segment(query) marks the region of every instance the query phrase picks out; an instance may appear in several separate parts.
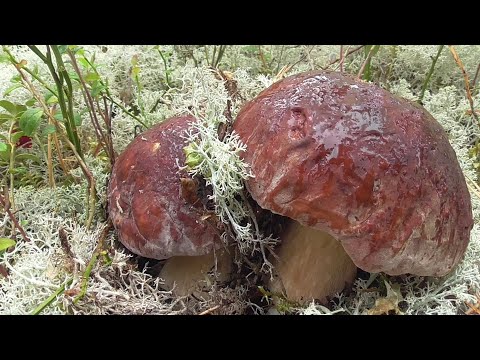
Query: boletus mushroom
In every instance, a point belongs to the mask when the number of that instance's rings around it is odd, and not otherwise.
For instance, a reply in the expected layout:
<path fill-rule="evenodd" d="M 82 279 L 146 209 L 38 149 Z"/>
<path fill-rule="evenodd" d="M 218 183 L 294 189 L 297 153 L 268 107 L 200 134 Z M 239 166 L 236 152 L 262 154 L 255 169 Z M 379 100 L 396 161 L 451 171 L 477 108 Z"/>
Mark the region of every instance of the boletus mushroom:
<path fill-rule="evenodd" d="M 181 296 L 190 294 L 197 290 L 196 285 L 204 280 L 208 283 L 213 281 L 207 274 L 214 269 L 219 280 L 225 280 L 231 268 L 231 257 L 225 250 L 215 226 L 205 219 L 203 205 L 197 195 L 196 185 L 186 172 L 178 167 L 184 165 L 185 157 L 183 150 L 185 143 L 183 136 L 194 118 L 190 116 L 180 116 L 168 119 L 137 136 L 118 157 L 113 168 L 108 190 L 109 214 L 122 244 L 132 252 L 143 257 L 161 260 L 168 259 L 161 270 L 160 277 L 164 279 L 168 289 L 174 288 L 175 293 Z"/>
<path fill-rule="evenodd" d="M 343 73 L 314 71 L 290 76 L 272 85 L 243 107 L 236 119 L 233 127 L 247 146 L 244 159 L 251 167 L 255 177 L 248 180 L 247 187 L 253 198 L 261 207 L 292 219 L 292 223 L 282 237 L 276 264 L 277 275 L 270 285 L 271 289 L 281 291 L 291 300 L 305 302 L 314 299 L 323 300 L 354 280 L 356 266 L 368 272 L 383 272 L 390 275 L 411 274 L 423 276 L 444 276 L 461 261 L 467 246 L 473 222 L 470 196 L 456 156 L 441 125 L 421 106 L 396 96 L 373 84 L 363 82 Z"/>

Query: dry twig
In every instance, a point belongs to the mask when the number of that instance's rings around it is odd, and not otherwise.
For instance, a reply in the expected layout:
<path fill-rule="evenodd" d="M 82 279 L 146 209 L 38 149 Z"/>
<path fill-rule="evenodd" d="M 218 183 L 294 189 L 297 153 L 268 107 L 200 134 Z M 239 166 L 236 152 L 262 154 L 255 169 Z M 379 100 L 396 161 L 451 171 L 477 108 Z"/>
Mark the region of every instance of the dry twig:
<path fill-rule="evenodd" d="M 470 84 L 469 80 L 468 75 L 461 60 L 458 55 L 454 47 L 455 46 L 449 45 L 449 49 L 453 56 L 455 61 L 461 70 L 464 78 L 466 92 L 467 98 L 469 102 L 471 110 L 471 113 L 474 117 L 476 121 L 480 124 L 480 120 L 474 108 L 474 105 L 471 93 Z"/>

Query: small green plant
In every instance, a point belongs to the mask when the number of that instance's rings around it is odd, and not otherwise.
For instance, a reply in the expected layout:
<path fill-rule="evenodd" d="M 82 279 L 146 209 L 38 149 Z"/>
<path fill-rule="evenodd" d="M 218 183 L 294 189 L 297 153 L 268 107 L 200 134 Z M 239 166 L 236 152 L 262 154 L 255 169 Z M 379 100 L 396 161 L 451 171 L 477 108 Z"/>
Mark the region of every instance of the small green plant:
<path fill-rule="evenodd" d="M 365 61 L 364 62 L 361 68 L 358 77 L 362 76 L 362 79 L 366 81 L 370 81 L 372 80 L 372 76 L 371 61 L 372 57 L 376 55 L 380 49 L 380 45 L 365 45 L 364 50 Z"/>
<path fill-rule="evenodd" d="M 169 67 L 168 62 L 172 55 L 172 52 L 162 51 L 159 45 L 156 46 L 153 48 L 156 49 L 160 56 L 163 62 L 165 71 L 165 81 L 168 88 L 170 88 L 174 87 L 173 83 L 171 81 L 170 76 L 173 70 Z"/>
<path fill-rule="evenodd" d="M 273 301 L 276 310 L 281 314 L 288 314 L 295 313 L 298 309 L 302 307 L 299 303 L 289 300 L 283 294 L 266 290 L 262 285 L 257 287 L 262 296 L 262 300 L 269 304 Z"/>
<path fill-rule="evenodd" d="M 214 45 L 212 50 L 212 54 L 210 57 L 209 47 L 205 45 L 204 48 L 205 56 L 205 60 L 208 66 L 215 68 L 217 68 L 221 61 L 225 52 L 227 45 Z"/>
<path fill-rule="evenodd" d="M 428 84 L 433 73 L 435 68 L 435 66 L 442 51 L 444 47 L 444 45 L 440 45 L 437 52 L 436 56 L 432 58 L 432 63 L 429 72 L 428 72 L 421 90 L 418 100 L 421 105 L 424 97 Z"/>
<path fill-rule="evenodd" d="M 17 243 L 13 240 L 8 238 L 0 238 L 0 254 L 4 251 L 11 247 L 15 246 L 16 244 Z"/>
<path fill-rule="evenodd" d="M 28 170 L 28 163 L 33 161 L 36 165 L 40 165 L 41 161 L 36 155 L 27 153 L 19 153 L 18 148 L 30 148 L 32 145 L 32 139 L 41 144 L 41 142 L 37 133 L 43 113 L 42 109 L 36 108 L 28 108 L 26 104 L 33 105 L 30 100 L 25 104 L 16 104 L 6 100 L 0 100 L 0 107 L 7 111 L 0 113 L 0 125 L 7 124 L 8 130 L 7 136 L 0 134 L 0 169 L 5 169 L 8 174 L 3 174 L 0 186 L 7 185 L 3 182 L 9 177 L 10 201 L 14 210 L 15 206 L 13 191 L 16 186 L 27 185 L 29 184 L 28 178 L 31 178 L 34 173 Z"/>

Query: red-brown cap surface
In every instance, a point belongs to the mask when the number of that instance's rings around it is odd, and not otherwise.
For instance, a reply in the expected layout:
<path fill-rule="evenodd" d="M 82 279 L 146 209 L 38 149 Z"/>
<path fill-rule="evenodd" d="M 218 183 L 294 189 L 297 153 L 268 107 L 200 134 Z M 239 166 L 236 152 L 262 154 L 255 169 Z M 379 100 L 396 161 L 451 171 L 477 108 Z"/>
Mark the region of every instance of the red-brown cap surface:
<path fill-rule="evenodd" d="M 128 249 L 137 254 L 148 258 L 163 259 L 175 256 L 190 256 L 207 254 L 221 244 L 213 228 L 201 219 L 201 202 L 195 208 L 182 194 L 181 179 L 190 177 L 185 171 L 179 171 L 179 165 L 183 166 L 185 158 L 183 151 L 185 140 L 181 137 L 195 118 L 188 116 L 181 116 L 166 120 L 137 136 L 117 159 L 111 175 L 108 194 L 110 216 L 122 242 Z"/>
<path fill-rule="evenodd" d="M 274 84 L 245 106 L 236 118 L 234 128 L 248 148 L 243 158 L 252 168 L 255 178 L 248 181 L 247 186 L 253 197 L 262 207 L 295 220 L 304 225 L 326 231 L 339 240 L 356 265 L 366 271 L 387 273 L 393 275 L 408 273 L 429 276 L 441 276 L 449 272 L 462 258 L 468 244 L 470 231 L 473 225 L 470 196 L 455 154 L 442 127 L 423 107 L 393 95 L 377 86 L 359 81 L 350 76 L 333 72 L 310 72 L 291 76 Z"/>

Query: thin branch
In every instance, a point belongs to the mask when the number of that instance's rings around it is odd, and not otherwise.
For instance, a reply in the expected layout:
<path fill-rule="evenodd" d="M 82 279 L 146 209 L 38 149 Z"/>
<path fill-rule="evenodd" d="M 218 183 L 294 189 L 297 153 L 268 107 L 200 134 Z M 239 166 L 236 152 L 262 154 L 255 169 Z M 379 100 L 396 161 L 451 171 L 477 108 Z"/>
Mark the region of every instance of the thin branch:
<path fill-rule="evenodd" d="M 214 45 L 213 50 L 213 52 L 211 64 L 212 67 L 216 67 L 214 66 L 215 64 L 215 59 L 216 59 L 215 57 L 217 49 L 217 47 L 218 46 Z"/>
<path fill-rule="evenodd" d="M 430 68 L 424 83 L 422 87 L 420 95 L 418 100 L 421 105 L 427 86 L 434 71 L 435 66 L 442 51 L 444 47 L 444 45 L 440 45 L 437 52 L 436 56 L 434 57 Z"/>
<path fill-rule="evenodd" d="M 24 70 L 29 74 L 35 79 L 40 82 L 43 86 L 55 96 L 58 98 L 56 91 L 49 87 L 47 83 L 43 80 L 31 70 L 28 67 L 24 66 L 21 68 Z M 16 64 L 19 64 L 20 62 L 16 60 L 16 59 L 6 46 L 4 46 L 6 45 L 2 46 L 3 51 L 9 56 L 10 60 Z"/>
<path fill-rule="evenodd" d="M 475 195 L 480 199 L 480 192 L 474 187 L 467 182 L 467 186 L 471 192 Z"/>
<path fill-rule="evenodd" d="M 343 45 L 340 45 L 340 58 L 339 71 L 342 72 L 343 72 L 343 65 L 344 61 L 345 57 L 344 59 L 343 49 Z"/>
<path fill-rule="evenodd" d="M 68 280 L 43 302 L 39 305 L 32 311 L 31 315 L 37 315 L 40 313 L 47 307 L 60 295 L 65 291 L 65 288 L 71 284 L 73 280 L 73 278 L 72 278 Z"/>
<path fill-rule="evenodd" d="M 278 73 L 279 72 L 282 59 L 282 58 L 284 51 L 285 45 L 282 45 L 280 50 L 280 54 L 278 58 L 277 66 L 275 72 L 276 73 Z"/>
<path fill-rule="evenodd" d="M 66 176 L 70 175 L 69 170 L 67 167 L 63 158 L 62 151 L 58 137 L 56 133 L 53 133 L 53 138 L 55 145 L 55 146 L 57 153 L 60 166 Z M 50 118 L 49 121 L 50 122 L 51 122 Z"/>
<path fill-rule="evenodd" d="M 221 307 L 219 306 L 221 305 L 217 305 L 200 313 L 199 314 L 199 315 L 203 316 L 201 315 L 206 315 L 211 313 Z"/>
<path fill-rule="evenodd" d="M 47 164 L 48 174 L 49 184 L 50 188 L 55 188 L 56 186 L 53 171 L 53 167 L 52 146 L 52 134 L 49 133 L 47 136 Z M 54 108 L 53 107 L 50 109 L 51 115 L 53 117 Z M 51 121 L 49 118 L 49 125 L 53 123 Z"/>
<path fill-rule="evenodd" d="M 480 186 L 473 180 L 467 175 L 466 174 L 464 175 L 466 179 L 467 180 L 473 185 L 470 185 L 467 181 L 467 185 L 472 192 L 478 197 L 480 198 Z"/>
<path fill-rule="evenodd" d="M 79 139 L 74 117 L 73 102 L 73 88 L 71 80 L 66 68 L 59 50 L 57 45 L 50 45 L 56 59 L 58 71 L 60 76 L 61 82 L 65 81 L 67 88 L 68 92 L 65 91 L 68 103 L 68 108 L 70 124 L 70 127 L 74 137 L 70 140 L 75 144 L 77 151 L 83 160 L 84 155 L 82 151 L 80 139 Z"/>
<path fill-rule="evenodd" d="M 64 91 L 63 84 L 63 76 L 61 71 L 57 74 L 51 58 L 51 52 L 49 46 L 47 46 L 47 56 L 41 53 L 38 48 L 34 45 L 28 45 L 29 48 L 47 65 L 54 80 L 57 88 L 58 94 L 58 102 L 60 106 L 63 117 L 65 120 L 65 128 L 67 132 L 68 137 L 75 145 L 76 151 L 80 154 L 83 160 L 83 155 L 81 149 L 81 145 L 76 131 L 73 117 L 71 117 L 67 108 L 65 105 L 67 103 L 65 97 L 66 95 Z M 56 64 L 59 66 L 61 64 Z"/>
<path fill-rule="evenodd" d="M 373 45 L 370 49 L 357 75 L 357 79 L 360 79 L 366 67 L 370 60 L 373 55 L 374 49 L 375 51 L 375 45 Z"/>
<path fill-rule="evenodd" d="M 104 96 L 102 96 L 105 109 L 103 116 L 107 131 L 107 136 L 109 151 L 111 155 L 110 159 L 112 167 L 114 165 L 115 161 L 115 153 L 113 145 L 112 134 L 111 113 L 112 106 L 109 107 L 107 103 L 107 98 Z M 97 107 L 100 109 L 100 106 Z"/>
<path fill-rule="evenodd" d="M 263 53 L 262 48 L 261 50 L 261 45 L 258 46 L 259 53 L 259 57 L 262 63 L 264 71 L 267 71 L 268 69 Z"/>
<path fill-rule="evenodd" d="M 165 74 L 166 80 L 168 87 L 172 88 L 173 87 L 170 81 L 168 71 L 168 67 L 167 62 L 164 56 L 159 47 L 156 48 L 159 54 L 163 61 L 165 70 Z"/>
<path fill-rule="evenodd" d="M 480 62 L 479 65 L 478 64 L 474 79 L 473 78 L 472 86 L 470 87 L 474 88 L 476 85 L 476 84 L 480 71 Z"/>
<path fill-rule="evenodd" d="M 88 282 L 91 272 L 104 246 L 104 241 L 110 230 L 112 226 L 111 220 L 108 220 L 106 225 L 102 231 L 99 237 L 97 245 L 83 275 L 83 279 L 80 292 L 73 301 L 76 305 L 80 299 L 86 294 Z"/>
<path fill-rule="evenodd" d="M 68 239 L 68 235 L 65 229 L 66 228 L 60 227 L 58 233 L 61 246 L 65 253 L 71 260 L 75 259 L 75 255 L 74 255 L 69 242 Z"/>
<path fill-rule="evenodd" d="M 108 141 L 98 121 L 96 114 L 95 106 L 92 97 L 79 68 L 75 57 L 73 53 L 68 49 L 68 54 L 71 60 L 74 69 L 78 76 L 83 89 L 82 91 L 87 108 L 97 137 L 97 141 L 101 144 L 105 152 L 110 159 L 111 157 L 110 148 L 108 145 Z"/>
<path fill-rule="evenodd" d="M 99 78 L 100 83 L 105 87 L 106 97 L 110 101 L 117 106 L 124 112 L 131 117 L 137 121 L 143 126 L 146 128 L 148 128 L 144 122 L 138 117 L 133 114 L 129 111 L 120 103 L 114 100 L 109 91 L 107 84 L 103 82 L 100 75 L 97 70 L 89 60 L 85 57 L 82 58 L 88 63 L 95 73 Z"/>
<path fill-rule="evenodd" d="M 283 78 L 290 71 L 297 65 L 308 58 L 313 49 L 313 45 L 310 50 L 305 52 L 301 57 L 299 57 L 301 58 L 291 65 L 285 65 L 275 76 L 273 81 L 277 81 Z"/>
<path fill-rule="evenodd" d="M 454 47 L 455 46 L 449 45 L 449 49 L 453 56 L 455 61 L 461 70 L 464 78 L 466 93 L 470 106 L 472 114 L 474 117 L 476 121 L 480 123 L 480 120 L 475 110 L 473 101 L 470 88 L 470 84 L 469 79 L 462 62 L 457 53 Z"/>
<path fill-rule="evenodd" d="M 145 129 L 148 129 L 148 127 L 140 118 L 133 114 L 128 111 L 124 106 L 113 99 L 113 97 L 109 96 L 107 96 L 108 99 L 131 117 L 141 124 Z"/>
<path fill-rule="evenodd" d="M 362 49 L 366 45 L 361 45 L 345 53 L 344 57 L 345 58 L 354 53 Z M 327 69 L 334 64 L 340 61 L 340 58 L 337 58 L 337 59 L 331 62 L 326 66 L 324 67 L 319 67 L 323 70 L 325 70 Z"/>
<path fill-rule="evenodd" d="M 14 190 L 14 175 L 15 159 L 15 155 L 16 143 L 12 141 L 12 135 L 15 124 L 15 122 L 12 122 L 10 127 L 9 134 L 9 142 L 11 147 L 10 154 L 9 164 L 10 182 L 10 190 L 11 194 L 10 196 L 11 206 L 15 212 Z"/>
<path fill-rule="evenodd" d="M 209 56 L 208 52 L 207 45 L 204 45 L 204 49 L 206 61 L 208 66 L 212 65 L 209 62 Z"/>
<path fill-rule="evenodd" d="M 218 53 L 214 68 L 215 67 L 217 67 L 223 57 L 225 51 L 227 47 L 227 45 L 220 45 L 219 53 Z"/>
<path fill-rule="evenodd" d="M 30 240 L 22 227 L 19 223 L 14 214 L 11 212 L 10 207 L 5 200 L 5 199 L 1 193 L 0 196 L 0 204 L 5 210 L 14 225 L 14 228 L 18 229 L 23 239 L 28 242 Z"/>

